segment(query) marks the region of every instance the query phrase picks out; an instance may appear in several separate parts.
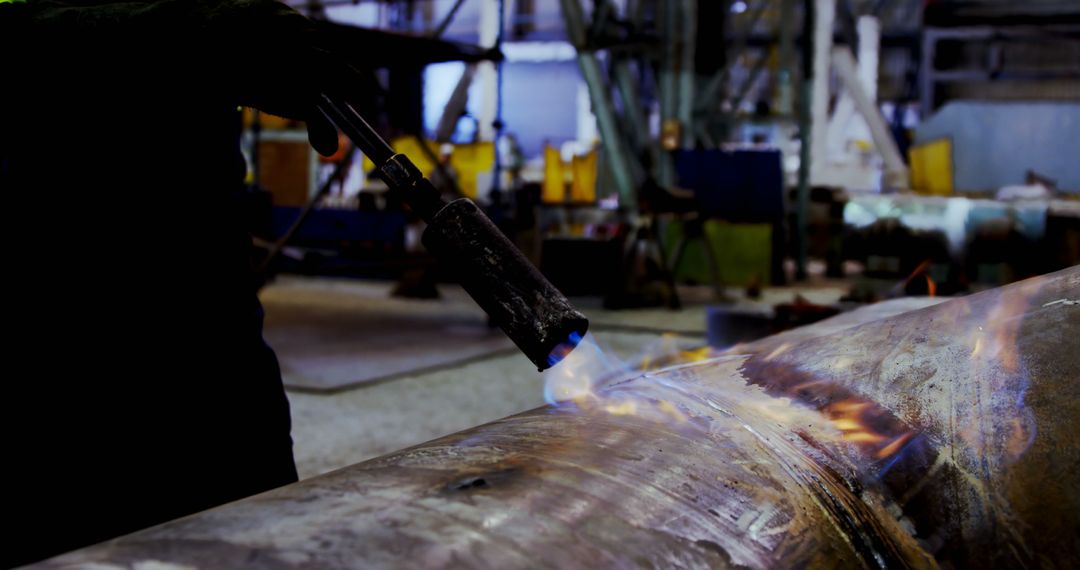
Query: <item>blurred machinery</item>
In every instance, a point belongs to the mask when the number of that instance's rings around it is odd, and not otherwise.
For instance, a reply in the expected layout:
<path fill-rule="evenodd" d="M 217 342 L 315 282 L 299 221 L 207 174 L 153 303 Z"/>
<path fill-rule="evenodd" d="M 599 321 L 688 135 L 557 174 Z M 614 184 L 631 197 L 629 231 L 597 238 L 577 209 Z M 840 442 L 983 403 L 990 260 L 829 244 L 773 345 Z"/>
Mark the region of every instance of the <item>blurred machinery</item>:
<path fill-rule="evenodd" d="M 1077 78 L 1072 62 L 1080 46 L 1080 12 L 1075 3 L 1053 0 L 1028 3 L 947 0 L 926 5 L 916 0 L 758 0 L 721 2 L 636 0 L 513 2 L 494 0 L 296 2 L 312 16 L 331 17 L 350 9 L 394 30 L 394 42 L 422 41 L 422 55 L 375 74 L 374 98 L 386 120 L 377 125 L 386 136 L 417 151 L 407 153 L 433 165 L 432 180 L 445 180 L 453 192 L 476 197 L 503 231 L 566 290 L 605 296 L 609 306 L 678 305 L 675 282 L 748 286 L 785 281 L 784 258 L 795 259 L 795 277 L 804 277 L 809 257 L 825 259 L 830 277 L 843 276 L 845 260 L 857 260 L 871 273 L 894 281 L 929 259 L 947 291 L 964 290 L 971 282 L 997 283 L 1067 263 L 1073 215 L 1048 214 L 1034 225 L 1030 207 L 1011 217 L 1011 228 L 926 226 L 931 214 L 912 227 L 912 215 L 874 211 L 882 225 L 867 229 L 874 220 L 851 223 L 844 213 L 881 199 L 909 203 L 908 192 L 991 200 L 1001 186 L 1024 184 L 1027 173 L 1056 182 L 1058 192 L 1074 192 L 1075 164 L 1069 162 Z M 409 257 L 408 217 L 398 213 L 341 214 L 318 212 L 293 238 L 325 253 L 312 255 L 323 272 L 342 243 L 365 255 L 380 249 L 375 265 L 392 274 L 419 261 Z M 559 62 L 514 96 L 522 98 L 516 117 L 534 128 L 549 128 L 538 110 L 577 115 L 577 139 L 528 143 L 544 156 L 531 162 L 504 131 L 503 108 L 519 104 L 504 97 L 498 53 L 548 53 Z M 466 61 L 429 134 L 419 133 L 418 69 L 426 61 Z M 556 102 L 535 95 L 569 68 L 576 65 L 581 89 Z M 1057 261 L 1026 266 L 1012 262 L 1026 242 L 1066 251 Z M 290 211 L 278 211 L 276 237 L 298 216 L 304 200 L 293 197 Z M 438 145 L 453 141 L 469 130 L 468 148 L 457 145 L 446 167 Z M 894 263 L 914 231 L 923 243 Z M 477 46 L 443 42 L 441 37 L 464 38 Z M 1072 212 L 1069 205 L 1054 204 L 1046 212 Z M 364 204 L 385 210 L 381 195 Z M 1001 103 L 970 102 L 982 94 Z M 307 271 L 302 263 L 286 262 L 292 270 Z M 969 206 L 949 206 L 950 215 Z M 318 186 L 310 181 L 304 198 Z"/>

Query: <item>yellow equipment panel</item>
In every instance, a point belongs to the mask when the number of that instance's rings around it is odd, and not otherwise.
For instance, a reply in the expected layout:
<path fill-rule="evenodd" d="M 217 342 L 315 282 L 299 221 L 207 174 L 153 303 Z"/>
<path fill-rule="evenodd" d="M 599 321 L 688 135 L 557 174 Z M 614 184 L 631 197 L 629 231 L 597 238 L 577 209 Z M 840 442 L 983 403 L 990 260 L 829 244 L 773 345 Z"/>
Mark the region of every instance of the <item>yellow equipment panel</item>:
<path fill-rule="evenodd" d="M 953 174 L 952 143 L 950 138 L 942 138 L 912 146 L 909 152 L 913 190 L 921 194 L 936 195 L 953 195 Z"/>
<path fill-rule="evenodd" d="M 566 202 L 566 184 L 565 171 L 560 152 L 555 148 L 549 145 L 545 145 L 544 152 L 545 171 L 542 192 L 542 203 L 555 204 Z"/>

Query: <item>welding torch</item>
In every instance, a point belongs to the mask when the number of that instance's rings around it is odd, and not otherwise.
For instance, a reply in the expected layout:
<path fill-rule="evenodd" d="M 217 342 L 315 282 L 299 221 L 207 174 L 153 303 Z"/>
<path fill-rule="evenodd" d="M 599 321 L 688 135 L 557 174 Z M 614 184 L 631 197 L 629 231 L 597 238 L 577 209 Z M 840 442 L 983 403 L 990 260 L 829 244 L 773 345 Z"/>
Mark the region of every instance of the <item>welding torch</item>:
<path fill-rule="evenodd" d="M 542 371 L 556 364 L 578 344 L 587 331 L 588 319 L 573 307 L 567 298 L 543 276 L 469 198 L 444 201 L 440 192 L 405 155 L 395 152 L 346 100 L 322 93 L 316 106 L 334 124 L 375 164 L 377 174 L 393 191 L 399 191 L 404 200 L 427 225 L 421 241 L 430 253 L 453 272 L 465 290 L 531 361 Z"/>

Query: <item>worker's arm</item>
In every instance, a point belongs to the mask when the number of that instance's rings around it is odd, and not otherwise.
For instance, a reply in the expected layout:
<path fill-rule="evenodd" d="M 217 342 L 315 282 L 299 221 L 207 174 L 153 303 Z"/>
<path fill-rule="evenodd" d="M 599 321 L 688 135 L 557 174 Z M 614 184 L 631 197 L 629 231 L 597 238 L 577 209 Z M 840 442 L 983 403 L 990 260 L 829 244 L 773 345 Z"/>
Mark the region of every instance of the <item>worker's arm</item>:
<path fill-rule="evenodd" d="M 20 81 L 8 84 L 4 102 L 17 105 L 19 93 L 29 97 L 50 97 L 58 94 L 38 91 L 81 84 L 90 95 L 120 84 L 132 96 L 152 97 L 166 91 L 174 95 L 178 89 L 193 100 L 212 99 L 257 108 L 272 114 L 307 121 L 312 144 L 322 154 L 332 154 L 337 145 L 336 131 L 314 108 L 316 96 L 327 87 L 326 82 L 340 82 L 349 70 L 322 46 L 310 21 L 284 4 L 268 0 L 199 1 L 195 0 L 164 0 L 153 2 L 116 2 L 91 5 L 81 2 L 36 1 L 0 3 L 0 46 L 3 50 L 5 74 Z M 78 90 L 69 94 L 68 104 L 79 105 Z M 46 75 L 44 82 L 34 80 Z"/>

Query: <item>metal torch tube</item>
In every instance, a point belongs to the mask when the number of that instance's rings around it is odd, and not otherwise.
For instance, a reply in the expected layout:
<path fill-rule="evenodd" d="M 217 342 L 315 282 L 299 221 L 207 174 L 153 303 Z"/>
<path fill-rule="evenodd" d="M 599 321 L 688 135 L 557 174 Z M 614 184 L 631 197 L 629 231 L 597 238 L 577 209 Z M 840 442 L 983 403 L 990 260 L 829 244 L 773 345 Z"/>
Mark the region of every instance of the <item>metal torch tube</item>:
<path fill-rule="evenodd" d="M 588 319 L 576 310 L 565 296 L 549 282 L 471 200 L 459 199 L 447 204 L 440 194 L 407 157 L 394 151 L 350 105 L 323 94 L 318 107 L 375 163 L 381 178 L 393 189 L 400 191 L 413 210 L 428 224 L 422 239 L 425 247 L 451 271 L 474 300 L 541 371 L 553 366 L 587 331 Z"/>

